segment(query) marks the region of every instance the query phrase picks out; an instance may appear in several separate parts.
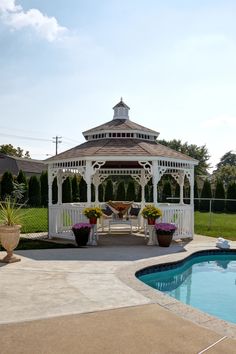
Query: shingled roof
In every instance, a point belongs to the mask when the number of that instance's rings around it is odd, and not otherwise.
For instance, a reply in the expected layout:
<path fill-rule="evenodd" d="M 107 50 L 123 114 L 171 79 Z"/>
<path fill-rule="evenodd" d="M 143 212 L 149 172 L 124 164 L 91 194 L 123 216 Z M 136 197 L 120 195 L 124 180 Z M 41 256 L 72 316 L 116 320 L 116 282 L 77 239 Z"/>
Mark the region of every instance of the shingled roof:
<path fill-rule="evenodd" d="M 148 156 L 153 157 L 155 156 L 180 160 L 195 162 L 196 160 L 188 156 L 167 147 L 156 142 L 149 142 L 144 140 L 136 139 L 100 139 L 86 142 L 75 147 L 71 149 L 61 153 L 56 156 L 47 159 L 48 162 L 55 160 L 62 160 L 72 158 L 80 158 L 92 156 L 96 157 L 101 156 L 106 156 L 110 157 L 115 156 L 121 156 L 121 158 L 125 156 Z"/>
<path fill-rule="evenodd" d="M 112 130 L 116 131 L 135 130 L 150 133 L 159 135 L 159 133 L 158 132 L 140 125 L 130 120 L 119 119 L 115 119 L 107 122 L 103 124 L 89 130 L 83 132 L 83 135 L 86 136 L 86 134 L 96 133 L 100 131 Z"/>
<path fill-rule="evenodd" d="M 0 175 L 7 171 L 10 171 L 13 175 L 17 175 L 21 169 L 27 176 L 30 176 L 36 174 L 41 174 L 41 172 L 47 170 L 47 166 L 43 161 L 26 158 L 22 158 L 14 156 L 11 156 L 0 153 Z"/>

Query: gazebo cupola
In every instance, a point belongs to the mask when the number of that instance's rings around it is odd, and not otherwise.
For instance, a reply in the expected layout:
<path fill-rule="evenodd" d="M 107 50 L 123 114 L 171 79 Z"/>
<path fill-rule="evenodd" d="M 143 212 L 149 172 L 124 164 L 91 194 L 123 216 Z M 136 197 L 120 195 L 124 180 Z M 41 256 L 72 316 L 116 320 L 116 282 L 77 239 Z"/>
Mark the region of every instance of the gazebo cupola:
<path fill-rule="evenodd" d="M 113 107 L 114 113 L 113 119 L 129 119 L 129 111 L 130 109 L 123 101 L 121 96 L 121 99 L 119 103 Z"/>

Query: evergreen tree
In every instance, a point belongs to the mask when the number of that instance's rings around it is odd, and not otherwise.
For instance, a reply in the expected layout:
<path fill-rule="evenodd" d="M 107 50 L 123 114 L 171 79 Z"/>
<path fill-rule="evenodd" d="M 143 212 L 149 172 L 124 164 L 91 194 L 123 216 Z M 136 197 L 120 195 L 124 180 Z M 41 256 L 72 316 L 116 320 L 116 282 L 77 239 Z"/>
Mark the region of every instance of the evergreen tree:
<path fill-rule="evenodd" d="M 52 202 L 53 204 L 57 204 L 58 200 L 58 188 L 57 181 L 57 177 L 55 177 L 52 184 Z"/>
<path fill-rule="evenodd" d="M 72 179 L 72 201 L 74 202 L 78 202 L 79 200 L 79 189 L 78 180 L 76 175 L 75 173 Z"/>
<path fill-rule="evenodd" d="M 194 182 L 194 210 L 196 211 L 199 210 L 199 201 L 200 200 L 196 199 L 195 198 L 199 198 L 198 185 L 196 179 Z"/>
<path fill-rule="evenodd" d="M 79 185 L 79 198 L 80 202 L 87 202 L 87 184 L 83 178 L 81 178 Z"/>
<path fill-rule="evenodd" d="M 206 179 L 204 182 L 203 187 L 201 193 L 201 198 L 212 198 L 212 194 L 211 187 L 209 180 Z M 200 201 L 199 208 L 200 211 L 207 212 L 210 210 L 210 202 L 209 200 L 205 200 L 201 199 Z"/>
<path fill-rule="evenodd" d="M 174 204 L 175 203 L 179 203 L 180 199 L 179 200 L 180 196 L 180 187 L 178 183 L 176 183 L 174 194 L 174 197 L 179 199 L 173 199 Z"/>
<path fill-rule="evenodd" d="M 41 196 L 40 183 L 37 177 L 35 176 L 31 176 L 29 180 L 28 195 L 28 202 L 30 206 L 35 207 L 39 207 L 41 204 Z"/>
<path fill-rule="evenodd" d="M 236 183 L 233 183 L 229 185 L 227 191 L 227 199 L 236 199 Z M 226 211 L 229 212 L 235 213 L 236 211 L 236 201 L 226 201 Z"/>
<path fill-rule="evenodd" d="M 169 181 L 166 181 L 164 184 L 162 192 L 162 202 L 166 202 L 168 203 L 171 201 L 168 199 L 167 198 L 171 197 L 172 194 L 171 189 L 171 185 Z"/>
<path fill-rule="evenodd" d="M 68 203 L 72 202 L 72 191 L 71 178 L 69 177 L 67 177 L 64 181 L 62 185 L 62 203 Z"/>
<path fill-rule="evenodd" d="M 94 202 L 95 200 L 95 187 L 93 183 L 91 185 L 91 201 Z"/>
<path fill-rule="evenodd" d="M 105 202 L 109 201 L 110 200 L 114 200 L 113 185 L 112 181 L 113 180 L 109 179 L 106 184 L 105 191 Z"/>
<path fill-rule="evenodd" d="M 42 172 L 40 178 L 41 194 L 41 205 L 45 207 L 47 207 L 48 203 L 48 173 L 45 171 L 46 172 Z"/>
<path fill-rule="evenodd" d="M 150 187 L 148 183 L 145 185 L 145 193 L 144 191 L 145 197 L 145 202 L 148 202 L 146 203 L 150 202 Z"/>
<path fill-rule="evenodd" d="M 26 177 L 23 171 L 21 170 L 20 170 L 17 176 L 16 181 L 20 184 L 24 184 L 25 188 L 25 192 L 23 193 L 23 197 L 21 201 L 25 203 L 28 198 L 28 185 Z"/>
<path fill-rule="evenodd" d="M 134 201 L 136 199 L 135 190 L 135 184 L 133 180 L 129 181 L 127 189 L 126 198 L 127 201 Z"/>
<path fill-rule="evenodd" d="M 142 194 L 142 190 L 140 185 L 138 183 L 136 190 L 135 200 L 136 202 L 140 202 L 141 200 Z"/>
<path fill-rule="evenodd" d="M 1 182 L 1 198 L 3 201 L 6 197 L 11 195 L 14 189 L 13 184 L 13 177 L 11 172 L 7 171 L 3 174 Z"/>
<path fill-rule="evenodd" d="M 224 187 L 222 181 L 218 180 L 216 184 L 215 193 L 214 198 L 225 199 L 225 192 Z M 224 212 L 225 208 L 225 200 L 214 200 L 213 203 L 213 211 L 216 212 Z"/>
<path fill-rule="evenodd" d="M 103 184 L 100 184 L 98 188 L 98 196 L 99 202 L 103 202 L 104 200 L 104 189 Z"/>
<path fill-rule="evenodd" d="M 125 200 L 125 186 L 124 181 L 122 181 L 118 184 L 116 196 L 116 200 L 123 201 Z"/>

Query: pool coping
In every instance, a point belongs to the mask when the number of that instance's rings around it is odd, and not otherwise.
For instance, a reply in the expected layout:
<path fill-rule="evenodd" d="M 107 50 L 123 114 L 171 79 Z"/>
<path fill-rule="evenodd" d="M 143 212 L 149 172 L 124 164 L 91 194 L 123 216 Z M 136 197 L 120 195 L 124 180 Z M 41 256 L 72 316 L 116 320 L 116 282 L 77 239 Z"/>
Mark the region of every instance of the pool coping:
<path fill-rule="evenodd" d="M 157 304 L 174 313 L 174 314 L 220 334 L 231 338 L 236 339 L 236 324 L 231 323 L 204 312 L 189 305 L 183 303 L 171 297 L 170 296 L 150 287 L 137 278 L 135 274 L 142 269 L 152 266 L 168 263 L 174 263 L 183 260 L 192 255 L 201 251 L 206 251 L 219 250 L 219 248 L 213 246 L 209 246 L 205 248 L 199 247 L 192 249 L 184 249 L 183 252 L 174 253 L 156 257 L 146 260 L 137 261 L 130 265 L 119 268 L 116 272 L 116 276 L 123 282 L 141 295 L 149 299 L 150 303 Z M 236 251 L 236 248 L 231 248 L 231 250 Z"/>

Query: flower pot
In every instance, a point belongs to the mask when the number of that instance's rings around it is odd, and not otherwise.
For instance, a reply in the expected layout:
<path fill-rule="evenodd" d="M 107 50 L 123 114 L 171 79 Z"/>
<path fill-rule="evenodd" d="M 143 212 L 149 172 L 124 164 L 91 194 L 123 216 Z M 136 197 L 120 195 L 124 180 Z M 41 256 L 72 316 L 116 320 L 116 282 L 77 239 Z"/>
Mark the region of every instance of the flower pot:
<path fill-rule="evenodd" d="M 0 261 L 4 263 L 11 263 L 20 261 L 21 259 L 13 255 L 13 251 L 17 246 L 19 242 L 20 236 L 20 230 L 21 226 L 19 225 L 9 226 L 5 225 L 1 225 L 0 228 L 0 240 L 1 244 L 8 254 L 2 259 Z"/>
<path fill-rule="evenodd" d="M 168 233 L 163 234 L 159 233 L 155 233 L 157 234 L 157 238 L 159 246 L 162 247 L 169 247 L 173 238 L 173 233 L 170 233 L 166 234 Z"/>
<path fill-rule="evenodd" d="M 152 218 L 148 218 L 147 221 L 148 221 L 148 225 L 155 225 L 155 223 L 156 219 Z"/>
<path fill-rule="evenodd" d="M 78 247 L 85 246 L 87 245 L 90 233 L 90 229 L 76 229 L 72 228 L 72 230 L 74 234 L 76 242 L 76 243 Z"/>
<path fill-rule="evenodd" d="M 97 218 L 95 217 L 90 217 L 89 220 L 90 224 L 97 224 Z"/>

